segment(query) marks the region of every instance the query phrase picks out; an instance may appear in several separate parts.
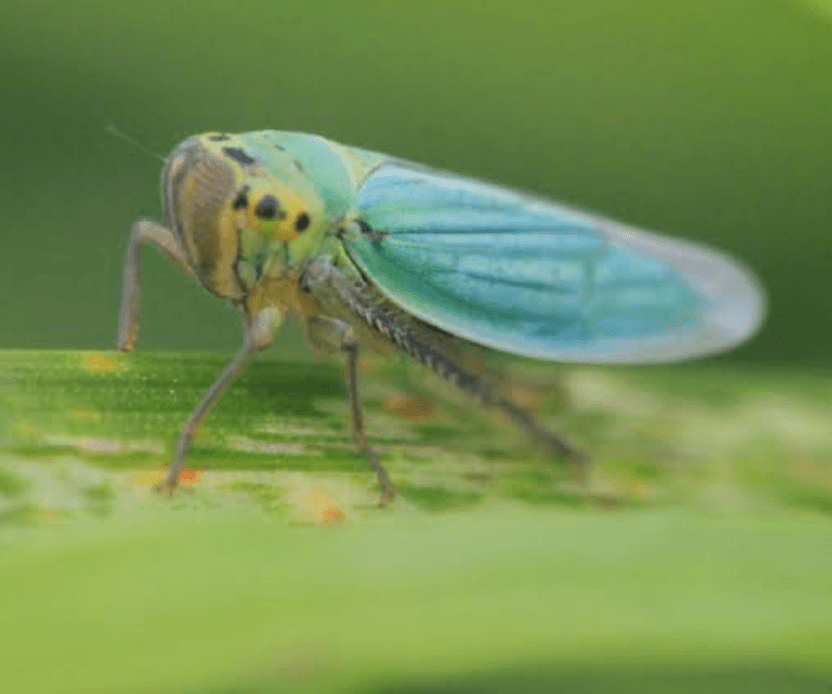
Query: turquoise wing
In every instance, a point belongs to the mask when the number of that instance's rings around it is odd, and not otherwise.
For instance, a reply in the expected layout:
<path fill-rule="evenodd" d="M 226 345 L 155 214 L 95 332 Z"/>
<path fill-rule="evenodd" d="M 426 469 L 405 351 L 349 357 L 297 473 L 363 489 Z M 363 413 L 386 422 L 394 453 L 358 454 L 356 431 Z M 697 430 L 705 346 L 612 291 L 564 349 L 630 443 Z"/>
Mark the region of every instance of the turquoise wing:
<path fill-rule="evenodd" d="M 501 187 L 393 160 L 372 171 L 359 188 L 355 211 L 358 221 L 342 239 L 351 261 L 389 300 L 420 319 L 458 337 L 508 353 L 548 360 L 590 362 L 653 362 L 676 361 L 727 349 L 750 337 L 759 327 L 765 310 L 763 294 L 753 276 L 733 259 L 709 248 L 648 233 L 574 209 L 529 197 Z"/>

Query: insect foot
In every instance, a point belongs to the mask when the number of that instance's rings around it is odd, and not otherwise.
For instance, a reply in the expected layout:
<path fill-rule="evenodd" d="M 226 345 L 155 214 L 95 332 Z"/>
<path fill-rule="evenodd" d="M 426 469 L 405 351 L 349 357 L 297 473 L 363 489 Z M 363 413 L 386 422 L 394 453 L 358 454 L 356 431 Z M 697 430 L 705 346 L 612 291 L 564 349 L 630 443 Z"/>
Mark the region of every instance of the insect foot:
<path fill-rule="evenodd" d="M 169 478 L 157 484 L 153 488 L 154 492 L 172 497 L 174 492 L 178 485 L 178 481 L 171 481 Z"/>

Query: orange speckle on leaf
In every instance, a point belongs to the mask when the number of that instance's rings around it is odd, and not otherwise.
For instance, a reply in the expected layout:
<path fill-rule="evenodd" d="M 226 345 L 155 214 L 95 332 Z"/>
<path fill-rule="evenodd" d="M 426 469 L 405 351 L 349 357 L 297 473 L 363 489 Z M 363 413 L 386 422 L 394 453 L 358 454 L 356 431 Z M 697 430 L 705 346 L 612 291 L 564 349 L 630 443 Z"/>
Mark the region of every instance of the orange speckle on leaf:
<path fill-rule="evenodd" d="M 346 514 L 336 500 L 330 496 L 322 492 L 317 491 L 310 493 L 306 500 L 307 510 L 314 521 L 323 525 L 340 525 L 346 518 Z"/>
<path fill-rule="evenodd" d="M 640 481 L 634 481 L 631 486 L 632 491 L 634 495 L 640 498 L 647 498 L 650 494 L 650 487 L 647 483 Z"/>
<path fill-rule="evenodd" d="M 194 485 L 199 484 L 202 480 L 202 471 L 200 470 L 186 469 L 181 472 L 179 480 L 179 485 Z"/>
<path fill-rule="evenodd" d="M 148 470 L 137 470 L 130 475 L 129 479 L 132 483 L 144 486 L 155 486 L 162 483 L 165 479 L 168 473 L 168 467 L 162 469 Z M 199 484 L 202 480 L 202 470 L 185 469 L 180 473 L 179 486 L 191 486 Z"/>
<path fill-rule="evenodd" d="M 435 406 L 433 400 L 427 397 L 402 394 L 389 396 L 385 399 L 383 403 L 384 410 L 390 413 L 410 419 L 421 420 L 430 420 L 435 414 Z"/>
<path fill-rule="evenodd" d="M 112 373 L 120 370 L 122 366 L 120 362 L 111 356 L 103 353 L 95 353 L 86 355 L 82 363 L 82 367 L 88 371 L 98 373 Z"/>

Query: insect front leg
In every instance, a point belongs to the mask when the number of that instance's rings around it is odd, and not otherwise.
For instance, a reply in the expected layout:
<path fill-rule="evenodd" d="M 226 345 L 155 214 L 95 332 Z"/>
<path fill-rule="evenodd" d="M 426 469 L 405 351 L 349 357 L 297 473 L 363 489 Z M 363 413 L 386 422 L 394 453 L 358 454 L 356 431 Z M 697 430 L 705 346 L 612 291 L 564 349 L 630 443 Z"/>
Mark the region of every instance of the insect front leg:
<path fill-rule="evenodd" d="M 276 309 L 270 307 L 259 312 L 245 332 L 243 345 L 233 360 L 214 383 L 192 414 L 182 432 L 178 443 L 175 457 L 172 463 L 166 480 L 156 488 L 160 491 L 173 491 L 177 485 L 188 452 L 191 446 L 193 437 L 212 407 L 221 397 L 233 381 L 240 375 L 255 356 L 270 346 L 273 342 L 275 332 L 282 322 L 282 317 Z"/>
<path fill-rule="evenodd" d="M 189 265 L 185 251 L 172 231 L 161 225 L 146 220 L 142 220 L 135 223 L 132 229 L 123 272 L 122 301 L 120 311 L 117 344 L 118 351 L 125 352 L 133 351 L 137 339 L 140 321 L 141 305 L 141 274 L 140 255 L 141 247 L 146 244 L 154 245 L 187 276 L 195 279 Z"/>

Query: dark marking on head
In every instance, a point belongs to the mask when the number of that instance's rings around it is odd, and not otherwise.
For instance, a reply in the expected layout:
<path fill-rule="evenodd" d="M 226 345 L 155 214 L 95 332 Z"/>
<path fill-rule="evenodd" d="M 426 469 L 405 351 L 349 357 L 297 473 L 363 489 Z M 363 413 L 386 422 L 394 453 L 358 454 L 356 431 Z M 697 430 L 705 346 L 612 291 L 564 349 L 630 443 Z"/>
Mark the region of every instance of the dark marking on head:
<path fill-rule="evenodd" d="M 294 158 L 293 163 L 296 168 L 300 173 L 304 173 L 305 172 L 304 168 L 300 162 L 296 159 L 295 160 Z"/>
<path fill-rule="evenodd" d="M 298 231 L 302 231 L 306 229 L 310 224 L 310 220 L 309 215 L 305 212 L 301 212 L 297 217 L 295 221 L 295 229 Z"/>
<path fill-rule="evenodd" d="M 256 164 L 256 160 L 250 156 L 241 148 L 223 147 L 223 153 L 227 156 L 244 165 L 251 165 Z"/>
<path fill-rule="evenodd" d="M 213 142 L 226 141 L 231 139 L 230 135 L 224 134 L 211 135 L 208 139 Z"/>
<path fill-rule="evenodd" d="M 248 198 L 248 194 L 250 190 L 250 185 L 245 185 L 239 192 L 232 204 L 233 209 L 237 210 L 247 207 L 249 202 Z"/>
<path fill-rule="evenodd" d="M 278 214 L 278 201 L 273 195 L 266 195 L 260 200 L 255 209 L 255 215 L 262 219 L 272 219 Z"/>
<path fill-rule="evenodd" d="M 280 151 L 285 151 L 285 149 L 282 145 L 275 143 L 274 144 L 275 148 Z"/>

